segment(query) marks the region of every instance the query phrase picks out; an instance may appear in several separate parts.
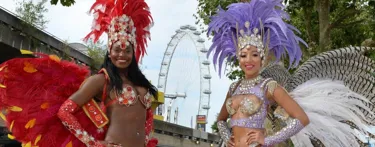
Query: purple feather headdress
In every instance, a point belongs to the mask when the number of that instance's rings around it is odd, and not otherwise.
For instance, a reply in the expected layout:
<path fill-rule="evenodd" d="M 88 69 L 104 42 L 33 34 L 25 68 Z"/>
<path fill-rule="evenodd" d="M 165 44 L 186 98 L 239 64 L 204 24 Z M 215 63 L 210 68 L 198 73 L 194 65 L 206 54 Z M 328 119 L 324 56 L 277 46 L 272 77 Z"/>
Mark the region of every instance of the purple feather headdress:
<path fill-rule="evenodd" d="M 250 45 L 255 46 L 263 54 L 266 49 L 268 53 L 273 53 L 278 61 L 287 52 L 289 59 L 289 66 L 297 66 L 301 58 L 302 54 L 299 44 L 300 41 L 307 46 L 307 44 L 300 38 L 294 34 L 294 31 L 300 32 L 296 28 L 291 25 L 284 22 L 283 19 L 289 20 L 289 15 L 283 10 L 284 6 L 282 5 L 281 0 L 251 0 L 251 2 L 241 3 L 235 3 L 228 6 L 228 10 L 226 11 L 219 7 L 217 14 L 211 17 L 211 21 L 208 28 L 208 35 L 213 34 L 213 43 L 209 49 L 207 56 L 209 56 L 213 51 L 213 61 L 216 70 L 216 65 L 219 64 L 219 75 L 221 76 L 222 65 L 225 59 L 231 59 L 237 56 L 238 51 Z"/>

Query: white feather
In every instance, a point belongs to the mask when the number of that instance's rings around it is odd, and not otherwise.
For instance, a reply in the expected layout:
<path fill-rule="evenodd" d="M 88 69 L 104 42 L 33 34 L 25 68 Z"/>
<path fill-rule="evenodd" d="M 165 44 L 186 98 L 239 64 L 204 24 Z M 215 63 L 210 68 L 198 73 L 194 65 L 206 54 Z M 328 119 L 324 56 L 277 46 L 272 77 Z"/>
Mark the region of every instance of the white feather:
<path fill-rule="evenodd" d="M 362 108 L 369 112 L 373 117 L 373 114 L 365 104 L 370 102 L 364 97 L 352 91 L 344 85 L 342 81 L 334 81 L 330 79 L 312 79 L 295 88 L 290 94 L 294 99 L 304 110 L 309 117 L 310 123 L 302 130 L 297 134 L 291 138 L 295 146 L 302 147 L 311 147 L 313 146 L 310 141 L 309 136 L 313 136 L 318 139 L 327 147 L 334 147 L 359 146 L 356 140 L 357 132 L 348 125 L 339 121 L 349 120 L 358 126 L 359 130 L 362 134 L 366 134 L 367 126 L 364 121 L 368 121 L 371 119 L 365 117 L 362 111 L 358 107 Z"/>

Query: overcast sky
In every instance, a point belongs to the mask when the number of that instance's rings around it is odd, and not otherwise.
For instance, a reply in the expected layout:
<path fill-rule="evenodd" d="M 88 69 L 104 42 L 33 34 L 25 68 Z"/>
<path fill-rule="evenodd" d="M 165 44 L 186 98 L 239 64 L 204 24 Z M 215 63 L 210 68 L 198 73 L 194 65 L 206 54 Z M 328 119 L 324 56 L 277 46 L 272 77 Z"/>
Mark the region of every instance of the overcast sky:
<path fill-rule="evenodd" d="M 149 44 L 148 49 L 148 54 L 143 60 L 143 66 L 144 72 L 147 77 L 155 86 L 158 85 L 158 77 L 163 55 L 171 37 L 180 26 L 188 24 L 193 25 L 196 21 L 193 16 L 196 12 L 198 2 L 194 0 L 146 0 L 150 7 L 155 23 L 154 27 L 151 30 L 151 34 L 152 40 Z M 195 49 L 193 43 L 188 39 L 183 39 L 178 46 L 175 53 L 176 59 L 173 59 L 169 73 L 167 90 L 174 90 L 168 87 L 176 87 L 177 92 L 187 92 L 187 98 L 175 101 L 172 111 L 179 106 L 178 124 L 189 127 L 192 115 L 195 123 L 195 116 L 198 110 L 200 87 L 198 58 L 190 51 Z M 71 43 L 76 42 L 83 43 L 82 39 L 90 30 L 92 19 L 87 13 L 94 0 L 76 0 L 76 4 L 71 7 L 51 6 L 49 3 L 47 7 L 49 11 L 45 15 L 47 20 L 49 20 L 46 30 L 61 39 L 66 40 Z M 212 76 L 211 85 L 211 107 L 208 118 L 207 130 L 211 133 L 211 126 L 224 101 L 227 90 L 231 81 L 225 77 L 219 78 L 211 65 L 210 72 Z M 15 0 L 0 0 L 0 6 L 13 12 L 15 11 Z M 207 49 L 212 42 L 206 40 L 205 45 Z M 200 36 L 207 40 L 205 34 Z M 375 133 L 373 126 L 370 132 Z M 106 34 L 100 39 L 105 40 Z M 168 104 L 168 99 L 165 104 Z M 363 136 L 361 139 L 365 140 Z"/>
<path fill-rule="evenodd" d="M 155 24 L 151 31 L 151 40 L 148 45 L 148 55 L 144 57 L 143 62 L 144 73 L 149 80 L 156 86 L 158 81 L 158 77 L 163 56 L 171 37 L 180 26 L 188 24 L 193 26 L 196 20 L 193 16 L 196 12 L 198 2 L 194 0 L 145 0 L 148 2 Z M 175 101 L 172 111 L 179 106 L 178 124 L 185 126 L 190 127 L 191 117 L 193 117 L 195 123 L 195 115 L 197 115 L 198 109 L 200 88 L 198 59 L 194 54 L 186 53 L 186 50 L 192 50 L 196 53 L 194 45 L 190 39 L 185 37 L 180 43 L 176 49 L 176 59 L 173 59 L 169 73 L 167 90 L 172 89 L 168 87 L 178 87 L 176 92 L 187 92 L 187 98 Z M 82 39 L 90 30 L 93 18 L 87 13 L 94 0 L 76 0 L 76 2 L 72 7 L 53 6 L 48 3 L 47 7 L 48 11 L 45 15 L 46 19 L 49 20 L 46 30 L 52 34 L 63 40 L 67 40 L 71 43 L 76 42 L 83 43 Z M 210 71 L 212 76 L 211 83 L 211 107 L 208 118 L 207 131 L 212 132 L 210 127 L 214 120 L 216 115 L 219 111 L 225 98 L 226 92 L 229 86 L 230 82 L 226 77 L 219 78 L 217 72 L 215 72 L 211 64 Z M 0 0 L 0 6 L 15 13 L 16 2 L 13 0 Z M 210 41 L 206 41 L 205 45 L 207 49 L 211 43 Z M 206 35 L 202 33 L 201 37 L 207 40 Z M 105 40 L 105 35 L 100 39 Z M 183 58 L 184 54 L 187 57 Z M 166 104 L 169 102 L 167 99 Z M 194 80 L 193 82 L 189 81 Z"/>

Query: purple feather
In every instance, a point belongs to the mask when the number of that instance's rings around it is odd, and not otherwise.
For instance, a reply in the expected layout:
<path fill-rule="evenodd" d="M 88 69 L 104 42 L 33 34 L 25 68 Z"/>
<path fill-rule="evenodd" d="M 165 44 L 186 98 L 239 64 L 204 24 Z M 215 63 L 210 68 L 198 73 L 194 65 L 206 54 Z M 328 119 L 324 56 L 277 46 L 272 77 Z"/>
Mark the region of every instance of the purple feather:
<path fill-rule="evenodd" d="M 300 41 L 303 45 L 308 46 L 302 39 L 295 35 L 294 31 L 300 33 L 295 27 L 283 21 L 283 19 L 288 20 L 290 19 L 289 15 L 284 11 L 285 6 L 282 4 L 282 0 L 251 0 L 250 2 L 242 3 L 234 3 L 228 6 L 228 10 L 226 11 L 219 7 L 216 15 L 211 17 L 211 21 L 208 27 L 208 35 L 213 35 L 213 42 L 207 54 L 208 58 L 213 52 L 213 62 L 216 71 L 216 66 L 219 66 L 219 76 L 221 76 L 221 71 L 225 60 L 227 60 L 236 57 L 237 37 L 237 23 L 238 25 L 238 29 L 246 29 L 244 25 L 246 21 L 250 21 L 250 29 L 257 28 L 260 30 L 262 25 L 265 32 L 270 31 L 269 42 L 267 46 L 267 33 L 264 33 L 263 40 L 264 45 L 269 47 L 269 52 L 274 54 L 279 61 L 283 57 L 289 57 L 289 67 L 293 66 L 293 67 L 297 66 L 301 59 L 302 53 L 299 45 Z"/>

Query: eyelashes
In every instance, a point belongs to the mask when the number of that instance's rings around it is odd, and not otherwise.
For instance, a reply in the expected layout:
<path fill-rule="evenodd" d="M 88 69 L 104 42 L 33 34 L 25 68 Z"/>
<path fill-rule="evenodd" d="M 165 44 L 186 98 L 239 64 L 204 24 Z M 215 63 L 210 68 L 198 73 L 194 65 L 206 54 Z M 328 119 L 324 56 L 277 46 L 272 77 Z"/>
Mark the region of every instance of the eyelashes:
<path fill-rule="evenodd" d="M 116 53 L 118 53 L 123 52 L 121 49 L 114 49 L 113 51 Z M 127 53 L 131 53 L 133 51 L 130 49 L 126 49 L 124 52 Z"/>
<path fill-rule="evenodd" d="M 260 56 L 257 54 L 252 54 L 251 56 L 256 57 Z M 248 55 L 240 55 L 241 58 L 244 58 Z"/>

